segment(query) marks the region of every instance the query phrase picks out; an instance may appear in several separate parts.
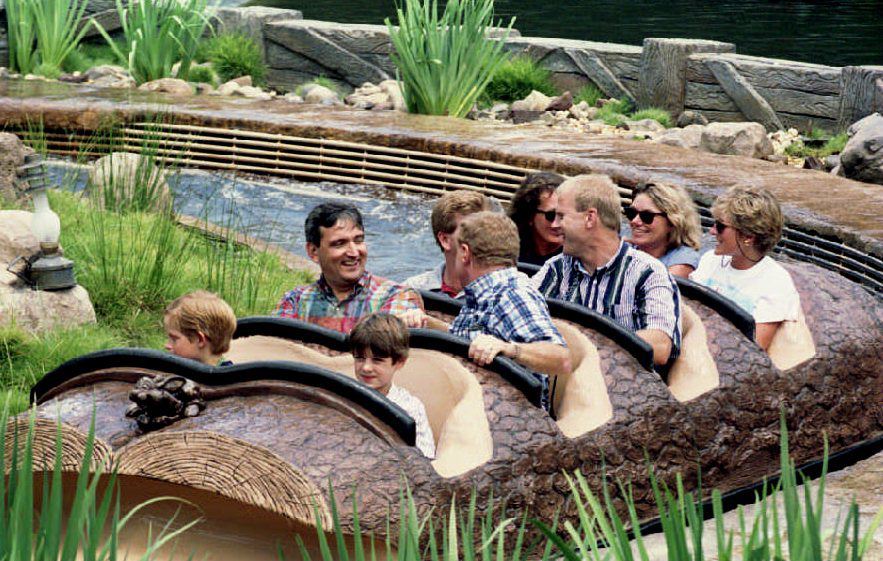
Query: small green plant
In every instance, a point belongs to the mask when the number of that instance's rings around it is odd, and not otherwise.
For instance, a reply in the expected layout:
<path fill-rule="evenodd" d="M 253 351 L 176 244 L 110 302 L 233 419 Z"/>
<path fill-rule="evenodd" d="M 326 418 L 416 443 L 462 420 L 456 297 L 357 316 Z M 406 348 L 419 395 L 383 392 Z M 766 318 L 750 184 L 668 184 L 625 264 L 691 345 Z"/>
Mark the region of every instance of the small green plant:
<path fill-rule="evenodd" d="M 609 102 L 599 109 L 596 118 L 602 120 L 608 125 L 615 126 L 625 122 L 628 118 L 627 115 L 631 109 L 631 105 L 628 100 L 624 99 Z"/>
<path fill-rule="evenodd" d="M 112 48 L 106 44 L 81 43 L 78 49 L 71 52 L 63 63 L 62 68 L 65 72 L 72 72 L 77 71 L 84 72 L 91 68 L 102 65 L 116 65 L 120 63 Z M 118 43 L 116 48 L 123 49 L 126 48 Z"/>
<path fill-rule="evenodd" d="M 329 78 L 323 75 L 315 78 L 309 82 L 297 86 L 293 92 L 297 95 L 304 95 L 304 91 L 306 90 L 306 86 L 311 85 L 318 85 L 326 88 L 340 95 L 340 86 L 335 82 Z"/>
<path fill-rule="evenodd" d="M 831 137 L 820 147 L 808 147 L 802 140 L 797 140 L 793 142 L 785 148 L 785 153 L 790 156 L 795 157 L 811 157 L 824 158 L 833 154 L 840 154 L 848 141 L 848 135 L 844 132 Z M 823 136 L 817 132 L 819 138 L 826 138 L 827 135 Z"/>
<path fill-rule="evenodd" d="M 33 3 L 29 0 L 6 0 L 7 38 L 10 65 L 13 70 L 22 73 L 31 73 L 37 63 L 35 23 L 33 13 Z"/>
<path fill-rule="evenodd" d="M 82 26 L 78 25 L 88 5 L 88 0 L 11 0 L 6 2 L 9 57 L 11 67 L 21 73 L 36 73 L 53 79 L 59 76 L 65 59 L 75 50 L 88 29 L 87 25 Z"/>
<path fill-rule="evenodd" d="M 189 79 L 192 82 L 209 84 L 215 86 L 219 85 L 219 80 L 218 76 L 212 68 L 208 66 L 194 66 L 190 68 Z"/>
<path fill-rule="evenodd" d="M 509 60 L 499 67 L 486 89 L 483 97 L 492 101 L 501 101 L 510 102 L 524 98 L 535 90 L 549 96 L 559 95 L 559 90 L 551 81 L 551 72 L 538 64 L 528 56 L 518 56 Z"/>
<path fill-rule="evenodd" d="M 125 65 L 134 79 L 140 83 L 171 76 L 173 66 L 180 62 L 178 78 L 187 79 L 190 66 L 214 9 L 209 7 L 206 0 L 156 0 L 149 2 L 130 0 L 124 7 L 123 0 L 116 0 L 116 6 L 125 39 L 125 49 L 120 49 L 107 32 L 94 18 L 90 20 L 111 47 L 118 60 Z"/>
<path fill-rule="evenodd" d="M 671 115 L 664 109 L 650 107 L 646 109 L 640 110 L 634 113 L 629 117 L 632 120 L 654 119 L 666 128 L 670 128 L 674 125 Z"/>
<path fill-rule="evenodd" d="M 500 37 L 491 39 L 486 35 L 493 24 L 493 0 L 450 0 L 446 5 L 443 15 L 439 18 L 437 2 L 428 0 L 405 0 L 405 7 L 397 9 L 397 28 L 389 19 L 385 20 L 395 50 L 391 55 L 409 112 L 414 113 L 463 117 L 469 112 L 493 76 L 508 57 L 503 47 L 514 22 L 514 17 Z"/>
<path fill-rule="evenodd" d="M 574 97 L 574 103 L 577 104 L 584 101 L 591 107 L 595 106 L 598 100 L 605 96 L 603 93 L 594 83 L 588 83 L 581 88 Z"/>
<path fill-rule="evenodd" d="M 211 62 L 222 82 L 247 75 L 251 77 L 254 84 L 258 86 L 265 86 L 267 68 L 264 62 L 261 47 L 253 38 L 242 34 L 235 33 L 219 35 L 211 40 L 206 59 Z"/>

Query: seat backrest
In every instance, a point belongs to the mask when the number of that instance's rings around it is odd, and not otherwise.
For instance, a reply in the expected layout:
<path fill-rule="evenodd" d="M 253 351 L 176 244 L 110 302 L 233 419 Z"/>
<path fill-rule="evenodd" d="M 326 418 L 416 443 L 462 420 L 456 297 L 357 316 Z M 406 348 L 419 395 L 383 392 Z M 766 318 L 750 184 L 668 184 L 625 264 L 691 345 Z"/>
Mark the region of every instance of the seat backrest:
<path fill-rule="evenodd" d="M 680 354 L 669 371 L 668 382 L 669 389 L 674 397 L 679 401 L 684 402 L 695 398 L 719 386 L 719 373 L 715 362 L 711 355 L 707 342 L 707 335 L 704 325 L 699 317 L 691 307 L 682 302 L 681 309 L 682 333 Z"/>
<path fill-rule="evenodd" d="M 600 364 L 600 358 L 596 347 L 584 334 L 571 323 L 559 320 L 554 320 L 556 326 L 564 338 L 570 352 L 572 372 L 552 378 L 549 384 L 555 387 L 552 397 L 557 424 L 564 435 L 571 438 L 579 436 L 602 425 L 613 417 L 613 412 Z"/>
<path fill-rule="evenodd" d="M 816 353 L 813 337 L 807 325 L 804 315 L 801 311 L 796 321 L 784 321 L 777 330 L 767 350 L 771 359 L 777 368 L 784 371 L 794 367 L 814 357 Z"/>
<path fill-rule="evenodd" d="M 406 365 L 396 374 L 395 383 L 407 390 L 423 402 L 436 443 L 436 455 L 433 466 L 439 474 L 447 477 L 460 474 L 491 459 L 493 447 L 480 385 L 474 376 L 455 358 L 440 352 L 424 349 L 411 349 Z M 332 357 L 294 341 L 270 336 L 258 335 L 234 339 L 226 356 L 235 363 L 263 360 L 282 360 L 303 362 L 326 368 L 354 378 L 353 357 L 348 353 Z"/>

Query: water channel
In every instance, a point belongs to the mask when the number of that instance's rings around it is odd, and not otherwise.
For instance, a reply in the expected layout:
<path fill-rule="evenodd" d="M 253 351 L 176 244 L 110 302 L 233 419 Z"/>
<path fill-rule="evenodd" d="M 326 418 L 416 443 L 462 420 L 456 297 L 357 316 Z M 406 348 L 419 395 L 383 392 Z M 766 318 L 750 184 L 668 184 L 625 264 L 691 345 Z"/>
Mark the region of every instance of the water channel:
<path fill-rule="evenodd" d="M 554 37 L 640 45 L 645 37 L 676 37 L 709 39 L 736 43 L 738 53 L 833 65 L 883 65 L 883 0 L 812 0 L 802 1 L 780 0 L 673 0 L 665 3 L 648 0 L 561 0 L 557 2 L 536 2 L 532 0 L 495 0 L 496 15 L 508 22 L 511 17 L 516 17 L 515 27 L 525 36 Z M 382 23 L 386 17 L 394 17 L 396 0 L 247 0 L 247 4 L 301 9 L 305 18 L 348 23 Z M 238 5 L 243 0 L 223 0 L 226 5 Z"/>

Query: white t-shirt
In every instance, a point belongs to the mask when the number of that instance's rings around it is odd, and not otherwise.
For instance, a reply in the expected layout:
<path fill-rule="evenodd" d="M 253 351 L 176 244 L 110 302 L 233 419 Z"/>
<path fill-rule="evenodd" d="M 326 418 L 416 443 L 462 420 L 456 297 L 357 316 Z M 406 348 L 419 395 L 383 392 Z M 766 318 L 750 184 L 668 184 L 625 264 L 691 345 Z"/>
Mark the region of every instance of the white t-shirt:
<path fill-rule="evenodd" d="M 424 405 L 421 401 L 405 389 L 392 384 L 386 397 L 391 401 L 403 409 L 415 420 L 416 426 L 416 439 L 415 446 L 428 458 L 433 459 L 435 456 L 435 445 L 432 430 L 428 420 Z"/>
<path fill-rule="evenodd" d="M 766 256 L 749 269 L 739 270 L 731 267 L 731 257 L 716 255 L 710 250 L 702 256 L 696 270 L 690 274 L 690 279 L 710 288 L 732 300 L 754 317 L 756 323 L 766 323 L 797 320 L 800 312 L 800 304 L 799 295 L 788 272 L 770 257 Z"/>

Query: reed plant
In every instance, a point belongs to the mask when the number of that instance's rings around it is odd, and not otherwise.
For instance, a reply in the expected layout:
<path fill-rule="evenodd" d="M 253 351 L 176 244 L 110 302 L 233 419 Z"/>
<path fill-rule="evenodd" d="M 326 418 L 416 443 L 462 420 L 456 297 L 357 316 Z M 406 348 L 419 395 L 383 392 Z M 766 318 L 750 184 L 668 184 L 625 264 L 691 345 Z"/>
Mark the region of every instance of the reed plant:
<path fill-rule="evenodd" d="M 9 62 L 12 69 L 21 73 L 31 73 L 38 63 L 36 48 L 36 33 L 32 0 L 5 0 L 7 27 L 7 39 Z"/>
<path fill-rule="evenodd" d="M 7 37 L 10 65 L 14 70 L 23 73 L 36 73 L 52 78 L 59 76 L 64 62 L 76 49 L 89 28 L 89 25 L 81 25 L 82 18 L 88 5 L 88 0 L 8 0 L 6 4 L 7 16 Z"/>
<path fill-rule="evenodd" d="M 448 0 L 443 14 L 439 16 L 437 0 L 405 0 L 404 8 L 400 6 L 396 10 L 398 26 L 394 26 L 389 19 L 385 20 L 394 49 L 391 57 L 397 69 L 397 76 L 409 112 L 414 113 L 463 117 L 469 112 L 497 71 L 509 57 L 503 48 L 514 22 L 514 17 L 498 38 L 489 38 L 488 33 L 493 23 L 493 0 Z M 495 26 L 502 26 L 499 20 Z"/>
<path fill-rule="evenodd" d="M 125 39 L 125 49 L 120 49 L 100 23 L 92 19 L 92 23 L 111 47 L 121 63 L 127 66 L 128 71 L 137 82 L 141 83 L 171 76 L 173 65 L 180 62 L 177 77 L 186 80 L 199 44 L 207 28 L 214 9 L 207 4 L 207 0 L 155 0 L 148 2 L 137 0 L 115 0 Z"/>

